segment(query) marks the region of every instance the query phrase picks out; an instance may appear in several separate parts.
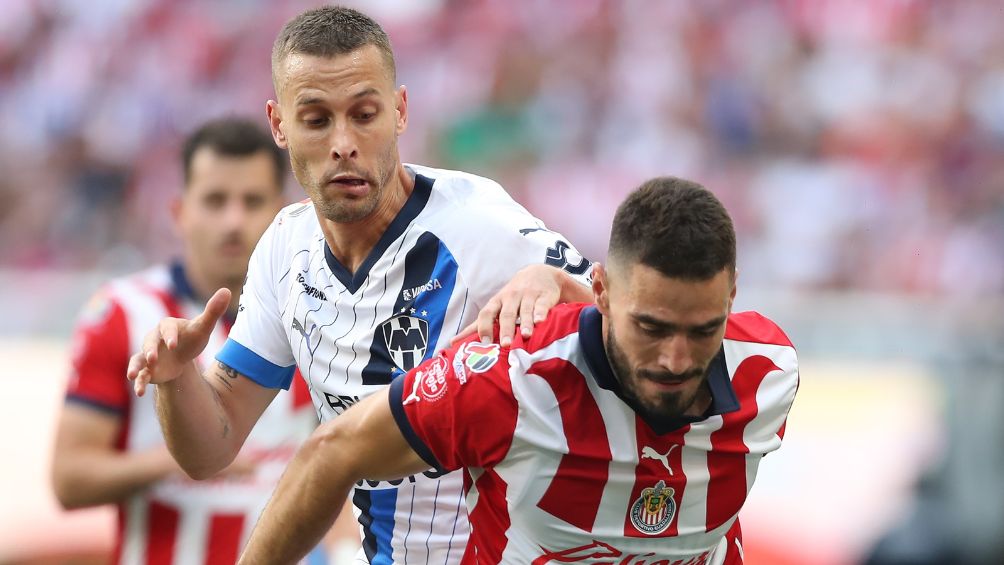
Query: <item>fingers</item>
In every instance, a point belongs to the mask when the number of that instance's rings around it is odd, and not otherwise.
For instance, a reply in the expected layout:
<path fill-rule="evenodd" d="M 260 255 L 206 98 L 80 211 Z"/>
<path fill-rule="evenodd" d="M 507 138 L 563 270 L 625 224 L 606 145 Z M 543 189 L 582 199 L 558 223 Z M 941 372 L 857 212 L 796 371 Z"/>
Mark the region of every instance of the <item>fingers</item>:
<path fill-rule="evenodd" d="M 507 347 L 511 345 L 519 312 L 519 308 L 523 298 L 519 294 L 504 297 L 502 301 L 502 305 L 498 315 L 499 331 L 499 342 L 503 347 Z"/>
<path fill-rule="evenodd" d="M 145 368 L 145 355 L 141 353 L 138 353 L 131 356 L 128 364 L 126 376 L 128 380 L 135 380 L 137 377 L 141 369 Z"/>
<path fill-rule="evenodd" d="M 478 335 L 482 342 L 490 342 L 494 340 L 494 325 L 495 321 L 498 316 L 502 306 L 502 302 L 496 294 L 479 313 L 477 318 L 476 325 Z"/>
<path fill-rule="evenodd" d="M 477 322 L 475 321 L 465 327 L 461 330 L 450 340 L 449 347 L 453 347 L 454 346 L 465 339 L 469 335 L 477 330 Z"/>
<path fill-rule="evenodd" d="M 541 298 L 539 294 L 528 294 L 523 296 L 519 308 L 519 315 L 521 334 L 524 339 L 531 336 L 535 322 L 534 313 L 537 304 Z"/>
<path fill-rule="evenodd" d="M 223 288 L 217 290 L 207 303 L 203 312 L 198 316 L 192 320 L 193 328 L 198 332 L 207 334 L 211 332 L 220 318 L 226 311 L 230 304 L 231 296 L 229 289 Z"/>
<path fill-rule="evenodd" d="M 143 368 L 138 374 L 135 380 L 134 387 L 136 394 L 140 397 L 144 396 L 147 386 L 150 383 L 151 375 L 149 368 Z"/>

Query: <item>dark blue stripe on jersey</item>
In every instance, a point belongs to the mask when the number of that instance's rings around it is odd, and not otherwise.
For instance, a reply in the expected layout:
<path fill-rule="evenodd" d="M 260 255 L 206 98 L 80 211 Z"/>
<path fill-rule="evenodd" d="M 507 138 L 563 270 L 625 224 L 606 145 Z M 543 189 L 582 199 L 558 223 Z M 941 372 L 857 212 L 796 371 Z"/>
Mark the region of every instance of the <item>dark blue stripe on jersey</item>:
<path fill-rule="evenodd" d="M 454 257 L 444 244 L 440 241 L 435 269 L 429 281 L 438 281 L 442 288 L 435 288 L 420 294 L 416 299 L 412 307 L 416 309 L 416 313 L 428 320 L 430 325 L 428 342 L 425 359 L 431 358 L 437 349 L 438 339 L 441 334 L 450 300 L 455 290 L 458 265 Z"/>
<path fill-rule="evenodd" d="M 360 509 L 359 521 L 363 528 L 364 533 L 362 543 L 364 551 L 371 565 L 393 565 L 393 549 L 391 544 L 394 528 L 394 517 L 396 510 L 397 489 L 369 490 L 356 489 L 352 502 Z"/>
<path fill-rule="evenodd" d="M 125 413 L 125 409 L 107 404 L 87 397 L 74 394 L 68 394 L 65 398 L 66 402 L 85 406 L 110 415 L 121 416 Z"/>
<path fill-rule="evenodd" d="M 282 388 L 288 390 L 292 381 L 296 366 L 292 365 L 287 367 L 277 365 L 260 356 L 253 351 L 229 337 L 216 357 L 218 361 L 230 367 L 255 382 L 267 388 Z"/>
<path fill-rule="evenodd" d="M 405 378 L 394 379 L 389 388 L 389 402 L 393 417 L 404 437 L 415 452 L 428 464 L 439 471 L 443 470 L 437 459 L 425 443 L 415 432 L 403 408 L 403 399 L 408 393 L 403 389 Z"/>
<path fill-rule="evenodd" d="M 370 347 L 370 358 L 368 364 L 362 371 L 362 381 L 364 385 L 388 384 L 391 380 L 391 373 L 397 365 L 388 349 L 388 338 L 393 342 L 398 341 L 397 348 L 420 346 L 423 339 L 426 343 L 426 355 L 429 351 L 428 346 L 429 335 L 427 318 L 422 317 L 420 311 L 411 314 L 416 299 L 406 295 L 410 290 L 427 284 L 432 278 L 440 252 L 440 240 L 430 232 L 426 232 L 419 236 L 414 246 L 409 249 L 404 260 L 404 281 L 396 296 L 393 310 L 392 318 L 376 325 L 373 342 Z M 401 369 L 409 370 L 420 364 L 421 360 L 409 352 L 399 354 L 403 361 Z M 425 335 L 420 339 L 418 328 L 412 330 L 411 325 L 420 325 L 426 323 Z M 406 326 L 409 331 L 405 333 L 403 329 L 391 327 L 393 318 L 404 318 L 392 324 Z M 438 317 L 440 326 L 444 312 L 429 312 L 430 317 Z M 414 322 L 407 318 L 416 318 Z"/>
<path fill-rule="evenodd" d="M 402 235 L 410 224 L 419 214 L 423 210 L 429 199 L 434 181 L 421 175 L 416 175 L 414 188 L 412 193 L 365 260 L 354 274 L 344 267 L 331 251 L 326 242 L 324 248 L 326 262 L 333 275 L 353 294 L 362 286 L 375 262 L 382 257 L 390 245 Z"/>

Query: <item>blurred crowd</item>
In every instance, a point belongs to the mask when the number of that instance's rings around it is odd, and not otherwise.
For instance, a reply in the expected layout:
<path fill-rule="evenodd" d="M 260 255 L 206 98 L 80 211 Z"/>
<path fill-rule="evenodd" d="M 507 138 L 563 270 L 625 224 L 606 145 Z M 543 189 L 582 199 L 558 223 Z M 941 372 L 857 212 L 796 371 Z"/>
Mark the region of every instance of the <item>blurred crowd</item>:
<path fill-rule="evenodd" d="M 602 259 L 614 208 L 626 192 L 651 175 L 672 174 L 699 180 L 722 197 L 738 224 L 742 284 L 791 289 L 835 289 L 982 296 L 1004 292 L 1004 10 L 998 0 L 946 2 L 906 0 L 632 1 L 385 0 L 353 3 L 385 24 L 398 56 L 398 81 L 408 86 L 412 121 L 401 142 L 404 161 L 472 171 L 497 179 L 533 212 L 570 237 L 585 254 Z M 255 0 L 201 2 L 193 0 L 3 0 L 0 27 L 0 268 L 128 269 L 162 257 L 176 248 L 166 207 L 180 184 L 178 140 L 203 119 L 233 113 L 264 117 L 264 102 L 273 96 L 269 68 L 271 42 L 285 20 L 315 2 Z M 291 179 L 291 196 L 303 197 Z"/>

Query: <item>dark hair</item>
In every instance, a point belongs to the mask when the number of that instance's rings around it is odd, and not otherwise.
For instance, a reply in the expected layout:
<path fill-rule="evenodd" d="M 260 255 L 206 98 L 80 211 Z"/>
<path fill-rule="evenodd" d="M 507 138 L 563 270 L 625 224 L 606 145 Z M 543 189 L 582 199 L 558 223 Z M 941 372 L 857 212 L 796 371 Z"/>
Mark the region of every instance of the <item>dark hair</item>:
<path fill-rule="evenodd" d="M 282 63 L 291 53 L 325 57 L 347 54 L 366 45 L 374 45 L 379 49 L 391 74 L 392 81 L 396 79 L 396 70 L 393 53 L 389 38 L 381 26 L 371 18 L 356 10 L 340 6 L 326 6 L 304 12 L 287 23 L 282 29 L 274 43 L 271 58 L 273 81 L 277 94 L 279 89 L 276 74 Z"/>
<path fill-rule="evenodd" d="M 206 147 L 223 156 L 248 157 L 263 151 L 273 160 L 276 184 L 281 188 L 284 184 L 287 167 L 287 159 L 283 151 L 277 146 L 269 133 L 250 120 L 234 117 L 227 117 L 206 122 L 186 138 L 182 152 L 185 185 L 190 181 L 192 162 L 195 153 L 202 147 Z"/>
<path fill-rule="evenodd" d="M 609 260 L 625 265 L 635 261 L 655 269 L 669 277 L 691 280 L 707 280 L 728 267 L 734 272 L 736 261 L 736 238 L 731 218 L 719 200 L 709 191 L 697 183 L 673 177 L 659 177 L 647 181 L 627 197 L 619 207 L 614 218 L 610 241 Z"/>

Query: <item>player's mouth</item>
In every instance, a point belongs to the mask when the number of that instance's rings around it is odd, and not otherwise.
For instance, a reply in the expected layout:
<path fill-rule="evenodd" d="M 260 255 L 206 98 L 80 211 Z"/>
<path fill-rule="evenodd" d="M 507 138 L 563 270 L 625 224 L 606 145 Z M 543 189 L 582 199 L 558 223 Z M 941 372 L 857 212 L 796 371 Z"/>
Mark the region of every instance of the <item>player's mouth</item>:
<path fill-rule="evenodd" d="M 245 245 L 240 241 L 224 241 L 220 246 L 220 252 L 225 256 L 235 257 L 238 256 L 245 255 L 246 253 Z"/>
<path fill-rule="evenodd" d="M 328 184 L 336 187 L 342 192 L 352 196 L 363 196 L 369 191 L 369 184 L 364 178 L 352 175 L 336 175 Z"/>
<path fill-rule="evenodd" d="M 657 389 L 661 391 L 678 391 L 690 385 L 693 380 L 700 376 L 694 374 L 674 375 L 655 375 L 642 373 L 640 377 L 653 385 Z"/>

